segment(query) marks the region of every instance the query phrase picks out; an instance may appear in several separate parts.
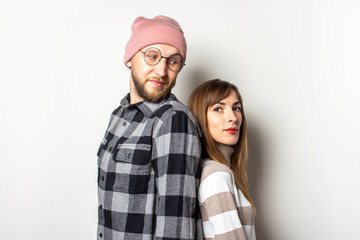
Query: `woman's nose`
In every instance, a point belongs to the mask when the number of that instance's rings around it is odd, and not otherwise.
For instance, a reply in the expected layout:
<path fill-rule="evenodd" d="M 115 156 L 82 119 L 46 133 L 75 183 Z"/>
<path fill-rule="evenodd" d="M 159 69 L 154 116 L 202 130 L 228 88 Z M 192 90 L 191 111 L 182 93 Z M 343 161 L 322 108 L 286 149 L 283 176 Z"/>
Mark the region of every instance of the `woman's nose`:
<path fill-rule="evenodd" d="M 227 120 L 230 122 L 236 122 L 238 120 L 236 115 L 234 111 L 233 110 L 229 110 L 227 114 Z"/>

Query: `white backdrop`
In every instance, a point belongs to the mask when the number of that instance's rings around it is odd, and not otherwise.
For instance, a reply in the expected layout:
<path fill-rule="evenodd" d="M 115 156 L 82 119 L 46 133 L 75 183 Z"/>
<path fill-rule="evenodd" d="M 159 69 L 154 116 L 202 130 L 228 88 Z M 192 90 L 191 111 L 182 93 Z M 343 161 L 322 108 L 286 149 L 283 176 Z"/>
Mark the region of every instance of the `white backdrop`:
<path fill-rule="evenodd" d="M 0 113 L 1 172 L 0 177 L 1 198 L 0 230 L 1 239 L 84 240 L 96 238 L 97 207 L 96 178 L 97 174 L 96 153 L 112 111 L 129 89 L 129 72 L 122 62 L 125 45 L 130 36 L 130 25 L 137 16 L 153 17 L 162 14 L 175 18 L 183 28 L 188 44 L 187 65 L 179 76 L 174 92 L 185 104 L 193 88 L 205 80 L 220 78 L 235 83 L 242 93 L 249 126 L 250 155 L 249 174 L 252 195 L 258 210 L 257 221 L 257 235 L 259 240 L 358 239 L 360 234 L 359 221 L 360 154 L 358 149 L 360 132 L 359 95 L 360 65 L 359 0 L 294 0 L 220 1 L 208 0 L 171 2 L 167 1 L 112 1 L 80 0 L 48 1 L 44 0 L 24 1 L 0 1 Z"/>

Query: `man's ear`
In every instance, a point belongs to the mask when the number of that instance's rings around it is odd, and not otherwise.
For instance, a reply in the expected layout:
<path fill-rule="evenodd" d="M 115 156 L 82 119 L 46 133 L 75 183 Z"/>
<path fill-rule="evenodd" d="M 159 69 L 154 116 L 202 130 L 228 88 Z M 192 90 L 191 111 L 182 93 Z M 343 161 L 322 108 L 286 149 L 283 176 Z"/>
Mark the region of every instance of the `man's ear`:
<path fill-rule="evenodd" d="M 127 62 L 126 65 L 129 69 L 130 68 L 132 67 L 132 63 L 131 60 Z"/>

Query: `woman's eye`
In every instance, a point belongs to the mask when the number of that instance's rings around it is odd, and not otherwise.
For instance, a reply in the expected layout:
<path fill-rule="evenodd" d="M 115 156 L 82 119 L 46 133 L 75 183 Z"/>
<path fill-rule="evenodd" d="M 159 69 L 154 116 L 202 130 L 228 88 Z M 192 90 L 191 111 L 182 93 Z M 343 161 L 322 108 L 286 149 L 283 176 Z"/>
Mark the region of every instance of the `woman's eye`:
<path fill-rule="evenodd" d="M 232 110 L 237 111 L 241 112 L 241 108 L 239 107 L 234 107 L 235 108 Z"/>
<path fill-rule="evenodd" d="M 213 109 L 213 111 L 220 112 L 222 109 L 219 107 L 217 107 Z"/>

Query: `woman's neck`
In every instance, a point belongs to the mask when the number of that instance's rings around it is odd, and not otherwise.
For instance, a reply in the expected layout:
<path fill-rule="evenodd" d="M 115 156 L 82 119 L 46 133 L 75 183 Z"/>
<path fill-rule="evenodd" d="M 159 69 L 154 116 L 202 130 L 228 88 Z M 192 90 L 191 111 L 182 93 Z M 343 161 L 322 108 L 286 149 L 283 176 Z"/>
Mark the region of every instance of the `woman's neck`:
<path fill-rule="evenodd" d="M 226 161 L 230 164 L 231 157 L 232 153 L 233 155 L 234 149 L 231 145 L 227 145 L 219 143 L 217 143 L 216 146 L 217 146 L 219 150 L 222 154 Z"/>

